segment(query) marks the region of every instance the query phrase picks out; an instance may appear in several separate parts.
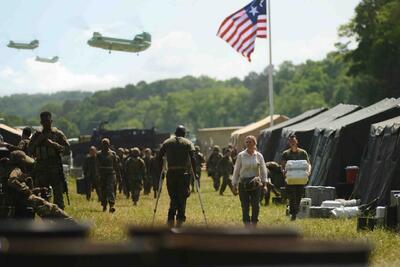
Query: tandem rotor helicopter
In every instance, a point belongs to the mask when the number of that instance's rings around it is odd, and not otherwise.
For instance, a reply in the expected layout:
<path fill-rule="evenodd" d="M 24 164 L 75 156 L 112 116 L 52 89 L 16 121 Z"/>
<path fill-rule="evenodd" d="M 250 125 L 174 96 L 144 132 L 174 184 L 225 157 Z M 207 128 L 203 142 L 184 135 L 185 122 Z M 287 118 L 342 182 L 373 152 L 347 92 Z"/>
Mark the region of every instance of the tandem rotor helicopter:
<path fill-rule="evenodd" d="M 39 42 L 38 40 L 34 40 L 29 43 L 19 43 L 12 41 L 9 42 L 7 46 L 7 47 L 16 49 L 20 50 L 18 49 L 32 50 L 37 48 L 38 46 L 39 48 Z"/>
<path fill-rule="evenodd" d="M 52 57 L 54 58 L 48 58 L 36 56 L 35 61 L 41 62 L 44 63 L 56 63 L 59 59 L 59 57 L 57 56 Z"/>
<path fill-rule="evenodd" d="M 136 35 L 133 40 L 126 39 L 122 39 L 110 37 L 106 37 L 95 31 L 92 38 L 87 41 L 88 45 L 92 47 L 99 48 L 107 50 L 111 53 L 111 51 L 118 51 L 125 52 L 138 53 L 147 50 L 151 45 L 151 36 L 149 33 L 145 32 Z"/>
<path fill-rule="evenodd" d="M 38 40 L 34 40 L 29 43 L 18 43 L 13 41 L 9 41 L 7 47 L 20 50 L 20 49 L 27 50 L 33 50 L 39 47 L 39 42 Z M 48 58 L 36 56 L 35 61 L 45 63 L 56 63 L 59 59 L 59 57 L 57 56 L 52 57 L 54 58 Z"/>

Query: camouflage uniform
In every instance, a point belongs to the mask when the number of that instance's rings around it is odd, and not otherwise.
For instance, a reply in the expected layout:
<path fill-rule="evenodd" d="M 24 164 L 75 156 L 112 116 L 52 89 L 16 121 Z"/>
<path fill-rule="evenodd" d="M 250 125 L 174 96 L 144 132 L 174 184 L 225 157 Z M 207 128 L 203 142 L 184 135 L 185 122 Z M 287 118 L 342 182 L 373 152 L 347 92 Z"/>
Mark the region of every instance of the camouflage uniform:
<path fill-rule="evenodd" d="M 125 178 L 124 169 L 125 159 L 124 150 L 123 148 L 119 148 L 117 154 L 118 165 L 120 170 L 120 179 L 117 179 L 117 183 L 115 189 L 117 190 L 118 188 L 118 192 L 121 193 L 123 192 L 126 196 L 126 192 L 127 190 L 125 184 Z"/>
<path fill-rule="evenodd" d="M 11 151 L 21 150 L 27 154 L 28 154 L 28 148 L 30 140 L 31 139 L 27 138 L 25 139 L 21 139 L 17 146 L 11 145 L 12 144 L 7 144 L 6 147 Z"/>
<path fill-rule="evenodd" d="M 127 160 L 125 166 L 126 178 L 127 176 L 130 191 L 134 205 L 138 202 L 142 185 L 146 175 L 146 167 L 144 162 L 142 158 L 138 155 L 133 156 L 132 154 Z"/>
<path fill-rule="evenodd" d="M 194 156 L 196 161 L 196 165 L 195 174 L 197 175 L 198 179 L 198 185 L 200 186 L 201 171 L 202 165 L 203 164 L 205 163 L 205 159 L 203 154 L 201 153 L 199 148 L 197 146 L 196 149 Z M 194 191 L 194 177 L 191 176 L 191 180 L 192 192 Z"/>
<path fill-rule="evenodd" d="M 43 218 L 53 218 L 72 219 L 65 212 L 56 205 L 48 202 L 42 198 L 34 194 L 33 192 L 38 191 L 37 188 L 33 189 L 31 178 L 26 175 L 23 170 L 25 170 L 26 166 L 33 163 L 33 159 L 26 156 L 26 154 L 21 151 L 11 152 L 11 159 L 8 168 L 3 168 L 3 171 L 7 169 L 8 170 L 2 173 L 2 181 L 7 180 L 6 192 L 8 196 L 9 205 L 14 205 L 17 212 L 31 207 L 36 214 Z M 18 216 L 18 213 L 13 216 Z"/>
<path fill-rule="evenodd" d="M 99 200 L 101 199 L 100 183 L 97 164 L 97 160 L 95 156 L 91 156 L 88 154 L 85 159 L 83 165 L 83 171 L 84 177 L 86 184 L 86 196 L 89 201 L 91 197 L 91 192 L 95 189 L 97 195 Z"/>
<path fill-rule="evenodd" d="M 207 162 L 207 169 L 208 175 L 212 177 L 215 191 L 219 191 L 218 190 L 220 186 L 220 178 L 221 176 L 218 171 L 217 166 L 219 162 L 222 158 L 223 157 L 221 153 L 219 151 L 219 147 L 214 147 L 213 153 L 210 156 Z"/>
<path fill-rule="evenodd" d="M 154 160 L 152 156 L 148 157 L 144 156 L 143 159 L 144 162 L 146 167 L 146 175 L 144 181 L 144 194 L 147 195 L 150 193 L 153 183 L 153 179 L 151 175 L 152 174 L 151 170 L 152 166 Z"/>
<path fill-rule="evenodd" d="M 195 149 L 193 143 L 189 140 L 183 137 L 171 137 L 164 142 L 160 150 L 159 155 L 160 161 L 166 155 L 168 164 L 167 179 L 167 187 L 170 198 L 170 205 L 168 213 L 168 224 L 172 227 L 175 223 L 175 218 L 176 216 L 177 226 L 180 226 L 186 219 L 185 213 L 186 209 L 186 201 L 190 194 L 190 175 L 188 171 L 188 166 L 189 158 L 193 160 Z"/>
<path fill-rule="evenodd" d="M 232 192 L 232 185 L 230 177 L 233 172 L 234 166 L 234 165 L 230 156 L 226 155 L 224 155 L 222 159 L 219 162 L 217 166 L 217 170 L 218 172 L 222 177 L 222 184 L 220 190 L 220 195 L 223 195 L 224 191 L 228 185 Z"/>
<path fill-rule="evenodd" d="M 52 187 L 54 196 L 54 203 L 58 205 L 62 209 L 64 209 L 63 191 L 65 191 L 64 184 L 65 180 L 63 170 L 61 156 L 70 153 L 70 147 L 65 135 L 61 131 L 54 127 L 52 127 L 50 131 L 36 131 L 28 145 L 28 150 L 35 159 L 36 161 L 34 173 L 35 185 L 38 187 Z M 53 145 L 46 140 L 50 140 L 54 142 Z"/>
<path fill-rule="evenodd" d="M 283 173 L 281 167 L 278 163 L 272 161 L 266 163 L 266 166 L 268 170 L 268 176 L 269 180 L 267 188 L 268 189 L 264 192 L 265 206 L 269 205 L 270 200 L 271 190 L 277 197 L 281 196 L 281 188 L 285 186 L 284 174 Z M 261 196 L 260 203 L 261 203 L 263 199 Z"/>
<path fill-rule="evenodd" d="M 97 153 L 97 164 L 99 171 L 100 180 L 101 204 L 103 207 L 103 211 L 105 211 L 107 207 L 107 204 L 109 204 L 110 212 L 114 212 L 115 198 L 115 184 L 117 177 L 120 177 L 120 175 L 118 163 L 117 156 L 115 152 L 111 150 L 103 151 L 103 150 Z"/>

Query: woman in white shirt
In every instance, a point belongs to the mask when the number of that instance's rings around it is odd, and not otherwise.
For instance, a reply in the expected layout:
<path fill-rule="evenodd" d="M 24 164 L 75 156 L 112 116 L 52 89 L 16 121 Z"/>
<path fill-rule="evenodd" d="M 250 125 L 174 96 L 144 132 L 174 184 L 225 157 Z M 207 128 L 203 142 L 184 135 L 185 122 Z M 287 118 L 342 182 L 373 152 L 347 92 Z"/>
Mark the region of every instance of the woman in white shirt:
<path fill-rule="evenodd" d="M 267 178 L 267 171 L 263 156 L 256 149 L 257 142 L 255 137 L 250 135 L 245 138 L 246 149 L 238 154 L 233 173 L 232 182 L 234 194 L 239 194 L 242 210 L 242 218 L 245 225 L 253 224 L 254 226 L 257 225 L 260 206 L 261 190 L 266 190 Z M 252 210 L 250 215 L 250 205 Z"/>

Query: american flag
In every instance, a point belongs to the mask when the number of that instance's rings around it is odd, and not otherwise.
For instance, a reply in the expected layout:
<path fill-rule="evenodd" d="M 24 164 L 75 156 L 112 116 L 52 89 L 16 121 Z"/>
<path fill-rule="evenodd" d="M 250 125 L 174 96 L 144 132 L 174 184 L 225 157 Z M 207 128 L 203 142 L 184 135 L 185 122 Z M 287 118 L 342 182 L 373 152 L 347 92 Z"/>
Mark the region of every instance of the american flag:
<path fill-rule="evenodd" d="M 267 25 L 266 0 L 254 0 L 243 8 L 229 16 L 223 21 L 218 31 L 217 35 L 224 40 L 238 52 L 251 61 L 251 55 L 254 51 L 256 37 L 263 38 L 267 38 Z"/>

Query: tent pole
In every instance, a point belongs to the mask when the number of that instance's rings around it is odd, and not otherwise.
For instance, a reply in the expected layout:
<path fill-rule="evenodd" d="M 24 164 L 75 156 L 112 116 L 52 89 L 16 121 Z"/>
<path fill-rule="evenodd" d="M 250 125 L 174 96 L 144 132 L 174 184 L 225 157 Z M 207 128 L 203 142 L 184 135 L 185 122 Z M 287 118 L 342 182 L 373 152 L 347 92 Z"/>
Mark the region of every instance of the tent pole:
<path fill-rule="evenodd" d="M 265 0 L 268 2 L 268 6 L 267 13 L 268 13 L 267 26 L 269 33 L 269 56 L 268 77 L 268 82 L 269 102 L 270 123 L 271 128 L 274 124 L 273 117 L 274 113 L 273 88 L 273 75 L 274 67 L 272 63 L 272 40 L 271 19 L 271 1 L 273 0 Z"/>

